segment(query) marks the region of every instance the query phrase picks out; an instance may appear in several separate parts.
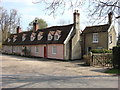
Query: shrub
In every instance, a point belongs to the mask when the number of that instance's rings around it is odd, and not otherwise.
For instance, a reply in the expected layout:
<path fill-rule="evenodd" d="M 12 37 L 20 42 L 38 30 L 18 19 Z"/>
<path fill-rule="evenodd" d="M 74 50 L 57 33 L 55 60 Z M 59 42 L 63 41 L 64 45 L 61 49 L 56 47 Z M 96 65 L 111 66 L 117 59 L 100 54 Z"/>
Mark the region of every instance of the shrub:
<path fill-rule="evenodd" d="M 91 52 L 94 53 L 112 53 L 112 50 L 102 49 L 92 49 Z"/>
<path fill-rule="evenodd" d="M 120 58 L 120 47 L 119 46 L 117 47 L 113 47 L 113 59 L 112 60 L 114 69 L 115 68 L 120 68 L 120 60 L 119 62 Z"/>
<path fill-rule="evenodd" d="M 85 62 L 86 65 L 90 65 L 90 61 L 91 57 L 88 55 L 84 55 L 83 58 Z"/>

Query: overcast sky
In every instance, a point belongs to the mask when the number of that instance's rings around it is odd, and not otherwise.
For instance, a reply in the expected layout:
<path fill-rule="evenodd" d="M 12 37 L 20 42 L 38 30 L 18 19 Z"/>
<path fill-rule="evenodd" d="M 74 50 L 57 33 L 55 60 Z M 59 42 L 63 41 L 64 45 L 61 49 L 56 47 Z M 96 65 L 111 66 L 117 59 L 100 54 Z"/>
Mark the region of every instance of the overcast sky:
<path fill-rule="evenodd" d="M 9 11 L 9 10 L 14 9 L 16 9 L 21 17 L 21 26 L 23 30 L 27 30 L 28 24 L 33 20 L 34 20 L 35 17 L 38 17 L 43 19 L 47 22 L 48 26 L 50 26 L 63 25 L 59 22 L 63 22 L 65 24 L 69 24 L 73 23 L 73 15 L 74 9 L 73 11 L 71 10 L 66 10 L 64 14 L 63 15 L 59 14 L 57 14 L 54 18 L 53 15 L 49 15 L 49 14 L 45 12 L 48 12 L 43 9 L 45 9 L 45 5 L 43 4 L 37 3 L 39 4 L 34 4 L 33 2 L 37 0 L 0 0 L 1 1 L 0 5 L 1 4 L 0 6 L 2 6 Z M 78 9 L 80 13 L 80 26 L 82 30 L 87 26 L 91 25 L 90 24 L 89 22 L 88 24 L 89 18 L 87 16 L 86 10 L 86 6 L 84 4 L 84 6 Z"/>

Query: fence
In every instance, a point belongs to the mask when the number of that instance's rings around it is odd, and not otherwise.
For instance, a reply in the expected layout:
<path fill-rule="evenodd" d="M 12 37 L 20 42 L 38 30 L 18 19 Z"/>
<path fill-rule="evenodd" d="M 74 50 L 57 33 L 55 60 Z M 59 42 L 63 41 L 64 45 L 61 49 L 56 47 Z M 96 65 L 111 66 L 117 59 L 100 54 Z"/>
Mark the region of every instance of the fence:
<path fill-rule="evenodd" d="M 91 63 L 90 61 L 91 65 L 95 66 L 96 65 L 106 67 L 112 67 L 112 54 L 93 54 L 91 58 Z"/>
<path fill-rule="evenodd" d="M 86 62 L 86 64 L 93 66 L 99 66 L 108 67 L 112 67 L 113 66 L 112 63 L 112 53 L 96 54 L 94 53 L 90 55 L 86 55 L 88 56 L 84 57 Z"/>

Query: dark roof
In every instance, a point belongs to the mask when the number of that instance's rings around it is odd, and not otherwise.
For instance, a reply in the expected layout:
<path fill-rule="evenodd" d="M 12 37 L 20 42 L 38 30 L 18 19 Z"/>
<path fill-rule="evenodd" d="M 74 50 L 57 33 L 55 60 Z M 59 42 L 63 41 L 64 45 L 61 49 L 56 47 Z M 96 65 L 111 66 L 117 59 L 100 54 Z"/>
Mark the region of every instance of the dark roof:
<path fill-rule="evenodd" d="M 33 31 L 22 32 L 18 34 L 11 34 L 9 38 L 11 39 L 11 40 L 9 43 L 7 39 L 3 44 L 4 45 L 30 45 L 45 44 L 63 44 L 68 35 L 74 24 L 68 24 L 70 25 L 58 26 L 54 26 L 43 29 L 40 29 L 35 32 L 36 33 L 35 38 L 32 42 L 30 39 L 31 35 L 33 32 Z M 52 40 L 48 40 L 48 35 L 50 31 L 56 31 L 59 30 L 61 31 L 61 38 L 60 36 L 59 40 L 54 40 L 54 37 Z M 41 40 L 37 40 L 37 36 L 39 32 L 43 32 L 43 38 Z M 22 38 L 23 34 L 26 34 L 26 38 L 25 41 L 22 41 Z M 17 39 L 14 43 L 13 41 L 13 37 L 16 35 L 17 37 Z"/>
<path fill-rule="evenodd" d="M 93 26 L 89 26 L 84 29 L 83 34 L 86 33 L 94 33 L 103 32 L 107 32 L 110 26 L 109 24 L 104 24 L 106 25 L 99 25 Z"/>

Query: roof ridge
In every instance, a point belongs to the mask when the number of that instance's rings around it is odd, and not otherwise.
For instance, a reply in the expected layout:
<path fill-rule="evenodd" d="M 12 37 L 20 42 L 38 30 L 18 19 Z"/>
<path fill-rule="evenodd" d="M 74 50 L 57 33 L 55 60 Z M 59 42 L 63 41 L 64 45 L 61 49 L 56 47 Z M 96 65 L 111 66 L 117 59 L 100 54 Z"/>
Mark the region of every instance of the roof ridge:
<path fill-rule="evenodd" d="M 108 24 L 104 24 L 100 25 L 96 25 L 90 26 L 86 26 L 87 28 L 90 27 L 94 27 L 103 26 L 110 25 Z"/>
<path fill-rule="evenodd" d="M 62 27 L 74 25 L 75 24 L 67 24 L 65 25 L 64 25 L 52 26 L 41 29 L 37 29 L 40 30 L 47 29 L 57 27 Z"/>

